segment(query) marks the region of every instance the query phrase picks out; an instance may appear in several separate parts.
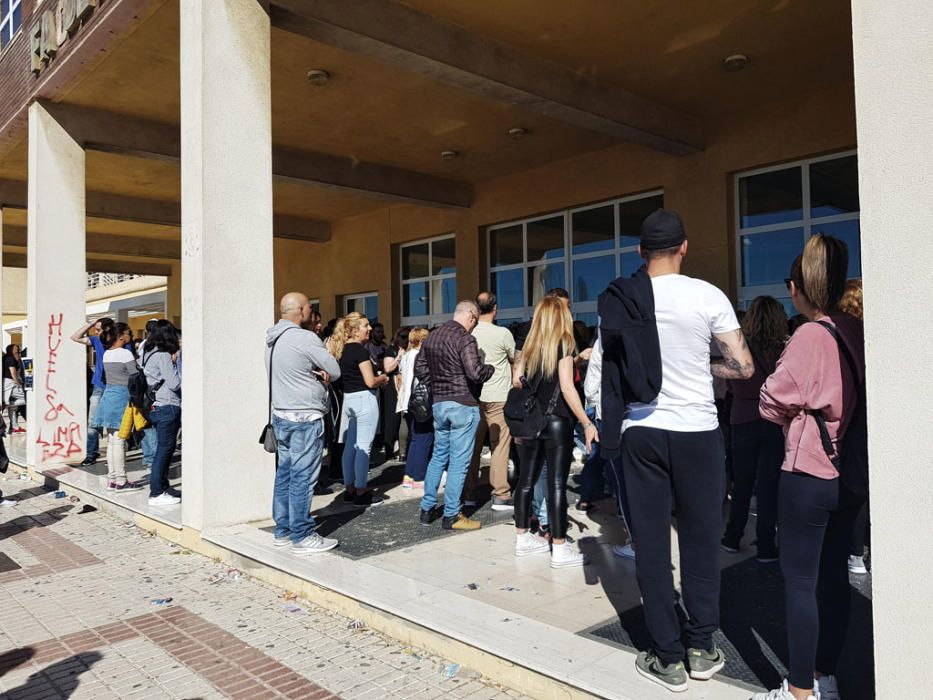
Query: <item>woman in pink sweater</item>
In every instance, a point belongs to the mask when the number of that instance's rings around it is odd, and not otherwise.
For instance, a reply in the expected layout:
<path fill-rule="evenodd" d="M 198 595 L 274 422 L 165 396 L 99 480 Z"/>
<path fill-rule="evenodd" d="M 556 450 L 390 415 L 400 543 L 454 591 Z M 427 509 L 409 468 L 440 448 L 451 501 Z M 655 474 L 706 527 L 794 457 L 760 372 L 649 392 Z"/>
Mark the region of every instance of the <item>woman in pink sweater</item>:
<path fill-rule="evenodd" d="M 864 341 L 861 321 L 837 310 L 847 282 L 848 252 L 844 242 L 818 233 L 807 242 L 803 255 L 794 262 L 787 285 L 796 309 L 810 320 L 796 331 L 779 359 L 774 373 L 767 379 L 760 392 L 760 416 L 784 427 L 785 457 L 780 480 L 778 502 L 779 557 L 785 583 L 790 675 L 779 689 L 755 695 L 753 700 L 839 700 L 835 672 L 849 619 L 848 548 L 853 525 L 861 500 L 842 485 L 837 471 L 824 449 L 814 412 L 822 413 L 833 445 L 837 446 L 856 407 L 858 384 L 864 376 L 853 377 L 831 332 L 821 324 L 832 325 L 855 359 L 860 375 L 864 375 Z M 820 690 L 814 690 L 814 678 Z"/>

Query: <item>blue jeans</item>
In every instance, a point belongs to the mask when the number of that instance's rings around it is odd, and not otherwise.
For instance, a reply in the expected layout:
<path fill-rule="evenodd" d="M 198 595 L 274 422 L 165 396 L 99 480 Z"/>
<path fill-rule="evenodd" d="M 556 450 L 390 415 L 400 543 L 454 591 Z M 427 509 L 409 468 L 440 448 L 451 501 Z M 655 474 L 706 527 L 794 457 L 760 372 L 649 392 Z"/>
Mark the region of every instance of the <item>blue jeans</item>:
<path fill-rule="evenodd" d="M 158 446 L 158 439 L 156 430 L 151 426 L 143 430 L 143 437 L 141 442 L 142 458 L 143 465 L 152 465 Z"/>
<path fill-rule="evenodd" d="M 171 462 L 176 446 L 177 435 L 181 424 L 181 408 L 177 406 L 154 406 L 150 413 L 150 421 L 153 427 L 149 430 L 156 436 L 157 446 L 151 463 L 150 482 L 150 497 L 156 497 L 169 490 L 169 480 L 168 476 Z"/>
<path fill-rule="evenodd" d="M 415 481 L 420 482 L 424 481 L 428 464 L 431 459 L 434 441 L 433 421 L 416 422 L 411 414 L 407 414 L 407 420 L 410 439 L 410 443 L 408 447 L 405 473 Z"/>
<path fill-rule="evenodd" d="M 97 423 L 97 410 L 105 388 L 94 385 L 89 401 L 88 420 L 88 430 L 86 448 L 86 456 L 89 458 L 96 458 L 100 456 L 99 445 L 100 432 L 98 428 L 91 428 Z"/>
<path fill-rule="evenodd" d="M 445 490 L 444 517 L 451 518 L 459 514 L 461 510 L 461 497 L 474 446 L 476 431 L 480 418 L 479 406 L 466 406 L 453 401 L 442 401 L 433 404 L 435 438 L 433 455 L 427 469 L 424 486 L 424 495 L 421 502 L 421 510 L 430 510 L 438 504 L 437 496 L 442 474 L 446 467 L 448 472 Z"/>
<path fill-rule="evenodd" d="M 546 476 L 547 472 L 546 457 L 545 462 L 537 479 L 534 486 L 532 504 L 532 513 L 538 517 L 540 525 L 545 526 L 549 525 L 547 502 L 547 483 Z"/>
<path fill-rule="evenodd" d="M 345 486 L 365 489 L 367 485 L 370 460 L 370 451 L 379 421 L 379 407 L 374 391 L 362 391 L 345 394 L 343 408 L 343 420 L 345 421 L 344 448 L 342 459 L 343 474 Z"/>
<path fill-rule="evenodd" d="M 320 473 L 324 442 L 324 426 L 322 420 L 297 423 L 273 416 L 273 429 L 278 443 L 277 464 L 274 486 L 273 503 L 274 535 L 279 538 L 290 537 L 293 542 L 299 542 L 312 533 L 316 524 L 310 513 L 312 492 Z"/>

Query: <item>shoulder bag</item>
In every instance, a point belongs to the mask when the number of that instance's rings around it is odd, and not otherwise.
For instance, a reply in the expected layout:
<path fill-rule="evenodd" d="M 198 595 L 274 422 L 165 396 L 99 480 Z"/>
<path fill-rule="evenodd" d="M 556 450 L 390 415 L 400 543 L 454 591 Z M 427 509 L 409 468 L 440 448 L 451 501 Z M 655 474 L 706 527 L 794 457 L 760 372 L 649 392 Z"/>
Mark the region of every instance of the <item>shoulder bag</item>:
<path fill-rule="evenodd" d="M 533 388 L 525 376 L 521 378 L 522 387 L 513 387 L 509 392 L 504 408 L 504 417 L 512 436 L 521 439 L 535 439 L 546 426 L 547 417 L 554 412 L 560 392 L 560 383 L 558 379 L 545 411 L 542 411 L 537 395 L 543 381 L 542 376 Z"/>
<path fill-rule="evenodd" d="M 267 423 L 262 430 L 258 442 L 263 445 L 264 450 L 269 453 L 277 454 L 277 442 L 272 425 L 272 397 L 273 359 L 275 347 L 279 341 L 290 328 L 288 328 L 274 341 L 270 350 L 268 390 L 268 418 Z"/>

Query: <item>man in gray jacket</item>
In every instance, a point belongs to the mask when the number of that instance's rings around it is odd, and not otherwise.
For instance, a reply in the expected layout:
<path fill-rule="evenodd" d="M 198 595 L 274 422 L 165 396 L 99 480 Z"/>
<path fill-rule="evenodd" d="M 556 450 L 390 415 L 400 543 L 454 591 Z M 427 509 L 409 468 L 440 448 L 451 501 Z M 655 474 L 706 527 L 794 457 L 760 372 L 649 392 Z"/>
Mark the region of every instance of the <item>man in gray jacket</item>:
<path fill-rule="evenodd" d="M 340 376 L 339 365 L 316 334 L 307 329 L 312 320 L 312 309 L 308 298 L 300 293 L 288 293 L 281 299 L 279 322 L 267 331 L 265 358 L 267 377 L 271 377 L 272 423 L 278 446 L 278 466 L 275 479 L 273 500 L 274 546 L 290 546 L 292 554 L 303 555 L 324 552 L 337 547 L 337 540 L 325 538 L 315 532 L 315 521 L 310 515 L 311 495 L 319 476 L 324 445 L 324 417 L 328 410 L 328 383 Z"/>

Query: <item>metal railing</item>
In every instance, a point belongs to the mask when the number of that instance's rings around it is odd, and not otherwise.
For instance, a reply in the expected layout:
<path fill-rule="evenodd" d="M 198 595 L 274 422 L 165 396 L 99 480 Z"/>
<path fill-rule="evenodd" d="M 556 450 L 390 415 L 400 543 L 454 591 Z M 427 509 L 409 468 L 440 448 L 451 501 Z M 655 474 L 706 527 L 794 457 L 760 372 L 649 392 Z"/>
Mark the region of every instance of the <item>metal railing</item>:
<path fill-rule="evenodd" d="M 93 289 L 118 284 L 128 280 L 137 278 L 143 276 L 138 274 L 107 273 L 93 272 L 87 273 L 87 289 Z"/>

